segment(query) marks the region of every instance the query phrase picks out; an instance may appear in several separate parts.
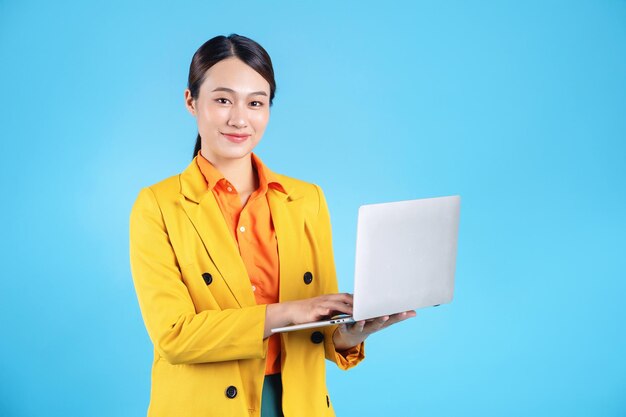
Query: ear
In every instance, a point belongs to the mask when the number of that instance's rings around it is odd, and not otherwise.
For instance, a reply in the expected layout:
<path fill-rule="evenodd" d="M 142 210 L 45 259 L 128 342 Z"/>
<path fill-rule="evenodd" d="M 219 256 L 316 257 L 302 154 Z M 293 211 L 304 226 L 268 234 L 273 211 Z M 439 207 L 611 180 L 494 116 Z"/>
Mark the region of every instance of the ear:
<path fill-rule="evenodd" d="M 188 111 L 194 116 L 196 116 L 195 99 L 193 98 L 189 89 L 185 89 L 184 95 L 185 101 L 185 105 Z"/>

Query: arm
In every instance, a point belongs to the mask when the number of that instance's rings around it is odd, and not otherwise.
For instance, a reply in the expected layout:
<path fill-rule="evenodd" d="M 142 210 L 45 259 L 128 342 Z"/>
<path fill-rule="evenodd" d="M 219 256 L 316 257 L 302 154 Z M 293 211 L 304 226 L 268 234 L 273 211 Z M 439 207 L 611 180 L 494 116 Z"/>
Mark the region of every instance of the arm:
<path fill-rule="evenodd" d="M 270 337 L 272 328 L 287 326 L 291 324 L 298 324 L 319 321 L 340 313 L 347 314 L 352 314 L 352 295 L 343 293 L 345 294 L 328 294 L 312 298 L 294 301 L 289 301 L 267 305 L 264 337 Z"/>
<path fill-rule="evenodd" d="M 262 305 L 243 308 L 222 310 L 216 309 L 197 312 L 181 273 L 175 253 L 170 242 L 161 211 L 153 192 L 149 189 L 144 189 L 140 193 L 133 207 L 130 218 L 130 258 L 133 279 L 141 310 L 148 333 L 158 353 L 171 364 L 213 362 L 252 358 L 261 358 L 265 356 L 264 334 L 266 306 Z"/>
<path fill-rule="evenodd" d="M 328 281 L 328 293 L 336 293 L 338 289 L 332 243 L 332 230 L 329 212 L 325 197 L 320 187 L 315 186 L 318 193 L 319 207 L 316 222 L 316 234 L 318 238 L 318 246 L 320 254 L 320 265 L 322 269 L 321 273 Z M 335 337 L 337 326 L 329 326 L 324 329 L 325 337 L 324 339 L 326 358 L 331 361 L 337 364 L 338 367 L 345 370 L 355 366 L 364 359 L 364 345 L 363 341 L 348 345 L 341 340 Z"/>

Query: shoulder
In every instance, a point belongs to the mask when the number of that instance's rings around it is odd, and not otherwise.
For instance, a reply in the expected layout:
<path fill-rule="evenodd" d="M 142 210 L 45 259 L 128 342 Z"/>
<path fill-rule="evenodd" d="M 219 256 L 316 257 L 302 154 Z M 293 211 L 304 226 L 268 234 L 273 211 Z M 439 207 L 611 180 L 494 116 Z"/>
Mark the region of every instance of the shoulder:
<path fill-rule="evenodd" d="M 180 181 L 181 173 L 166 178 L 150 185 L 145 186 L 140 190 L 139 195 L 149 193 L 159 197 L 164 197 L 170 195 L 176 195 L 180 193 Z"/>
<path fill-rule="evenodd" d="M 166 178 L 151 185 L 146 186 L 139 190 L 131 211 L 131 215 L 136 214 L 150 212 L 162 212 L 164 207 L 168 206 L 175 202 L 180 194 L 180 178 L 181 174 L 177 174 Z"/>
<path fill-rule="evenodd" d="M 177 174 L 167 177 L 140 190 L 137 200 L 139 201 L 150 198 L 160 205 L 174 202 L 179 200 L 181 194 L 187 195 L 196 200 L 202 192 L 206 190 L 206 183 L 194 159 L 183 171 Z"/>
<path fill-rule="evenodd" d="M 303 197 L 316 197 L 321 190 L 321 188 L 316 184 L 282 174 L 274 174 L 275 180 L 279 182 L 287 192 L 287 193 Z"/>
<path fill-rule="evenodd" d="M 322 188 L 316 184 L 281 174 L 273 174 L 276 181 L 280 183 L 291 200 L 302 200 L 302 201 L 312 213 L 317 214 L 323 210 L 327 210 L 325 197 Z"/>
<path fill-rule="evenodd" d="M 176 196 L 180 194 L 181 186 L 181 179 L 182 173 L 178 173 L 180 174 L 173 175 L 155 183 L 146 187 L 146 189 L 150 190 L 156 196 L 161 197 L 172 196 Z"/>

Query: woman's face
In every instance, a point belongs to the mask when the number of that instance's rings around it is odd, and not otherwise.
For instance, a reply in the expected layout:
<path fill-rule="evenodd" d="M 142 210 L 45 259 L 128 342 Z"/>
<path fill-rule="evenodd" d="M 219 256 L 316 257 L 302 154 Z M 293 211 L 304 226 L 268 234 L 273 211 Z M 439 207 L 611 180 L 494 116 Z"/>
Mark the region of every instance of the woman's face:
<path fill-rule="evenodd" d="M 214 163 L 247 157 L 259 142 L 265 130 L 269 117 L 269 109 L 270 87 L 268 82 L 258 73 L 239 59 L 233 57 L 221 61 L 214 65 L 207 71 L 205 79 L 200 87 L 197 99 L 193 99 L 189 90 L 184 91 L 187 109 L 196 117 L 198 129 L 201 139 L 201 151 L 203 156 Z"/>

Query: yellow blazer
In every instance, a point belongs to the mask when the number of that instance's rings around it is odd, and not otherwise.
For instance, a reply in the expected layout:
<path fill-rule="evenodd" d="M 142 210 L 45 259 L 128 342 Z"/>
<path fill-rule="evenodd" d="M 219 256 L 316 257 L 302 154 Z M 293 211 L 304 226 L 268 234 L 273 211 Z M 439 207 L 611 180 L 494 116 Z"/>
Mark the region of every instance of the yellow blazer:
<path fill-rule="evenodd" d="M 267 343 L 263 338 L 266 306 L 256 304 L 245 266 L 217 203 L 194 159 L 184 172 L 141 190 L 130 214 L 130 257 L 133 280 L 145 325 L 154 346 L 151 397 L 148 413 L 150 417 L 241 416 L 259 416 Z M 285 192 L 270 188 L 267 193 L 278 244 L 280 269 L 280 301 L 308 298 L 338 291 L 332 248 L 330 219 L 324 196 L 319 186 L 285 176 L 273 174 L 284 187 Z M 332 340 L 333 327 L 281 334 L 281 370 L 283 385 L 283 411 L 285 416 L 314 417 L 334 415 L 326 386 L 324 357 L 334 362 L 343 370 L 354 366 L 364 358 L 363 343 L 347 352 L 336 353 Z"/>

